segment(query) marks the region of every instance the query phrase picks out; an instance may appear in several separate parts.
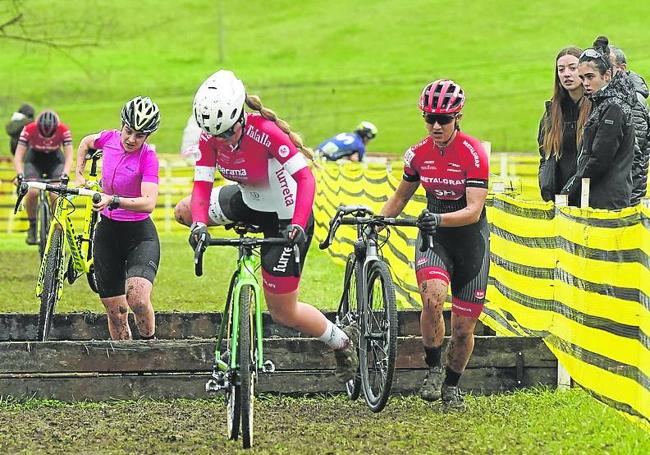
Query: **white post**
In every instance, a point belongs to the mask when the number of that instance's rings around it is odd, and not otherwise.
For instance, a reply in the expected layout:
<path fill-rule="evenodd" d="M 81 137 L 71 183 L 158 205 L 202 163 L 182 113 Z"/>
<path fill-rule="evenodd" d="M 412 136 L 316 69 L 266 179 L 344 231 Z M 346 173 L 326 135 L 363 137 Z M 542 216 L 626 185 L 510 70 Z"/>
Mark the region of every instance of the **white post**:
<path fill-rule="evenodd" d="M 581 199 L 581 208 L 587 208 L 589 207 L 590 185 L 590 178 L 582 178 Z"/>
<path fill-rule="evenodd" d="M 566 390 L 570 389 L 571 385 L 571 377 L 569 373 L 566 369 L 558 359 L 557 368 L 557 390 Z M 555 194 L 555 203 L 556 207 L 568 206 L 568 195 Z"/>
<path fill-rule="evenodd" d="M 503 180 L 507 179 L 508 177 L 508 154 L 503 152 L 500 156 L 500 175 Z"/>

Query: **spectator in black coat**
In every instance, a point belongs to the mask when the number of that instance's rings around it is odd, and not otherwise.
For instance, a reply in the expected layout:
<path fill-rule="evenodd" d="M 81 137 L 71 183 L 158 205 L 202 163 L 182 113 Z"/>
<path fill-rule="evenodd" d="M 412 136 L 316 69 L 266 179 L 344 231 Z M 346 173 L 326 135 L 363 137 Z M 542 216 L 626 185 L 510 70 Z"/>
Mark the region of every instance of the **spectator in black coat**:
<path fill-rule="evenodd" d="M 33 107 L 29 104 L 26 103 L 21 105 L 17 112 L 14 112 L 9 122 L 7 123 L 5 128 L 7 133 L 10 137 L 10 151 L 12 155 L 15 155 L 15 151 L 17 146 L 18 140 L 23 128 L 26 124 L 31 123 L 34 119 L 35 112 Z"/>
<path fill-rule="evenodd" d="M 578 160 L 576 173 L 563 188 L 562 193 L 569 195 L 569 200 L 574 199 L 581 194 L 582 178 L 590 178 L 589 207 L 613 210 L 629 206 L 632 186 L 631 171 L 634 154 L 634 129 L 632 121 L 632 108 L 636 101 L 636 96 L 626 79 L 620 75 L 612 78 L 612 68 L 607 38 L 601 36 L 596 39 L 593 47 L 584 51 L 579 60 L 578 68 L 585 92 L 592 102 L 592 109 L 585 125 L 582 144 Z"/>
<path fill-rule="evenodd" d="M 611 53 L 610 57 L 612 62 L 615 75 L 619 73 L 627 76 L 636 94 L 636 102 L 632 109 L 632 115 L 634 126 L 636 140 L 634 158 L 632 170 L 632 186 L 631 205 L 637 205 L 646 194 L 647 187 L 648 167 L 650 155 L 650 114 L 647 103 L 649 92 L 648 87 L 644 79 L 636 73 L 627 70 L 627 61 L 624 52 L 619 48 L 610 45 Z"/>
<path fill-rule="evenodd" d="M 554 196 L 559 193 L 569 179 L 575 174 L 578 151 L 582 137 L 583 126 L 589 114 L 591 102 L 583 96 L 584 90 L 578 74 L 578 63 L 582 50 L 576 47 L 568 47 L 561 50 L 556 57 L 554 69 L 554 88 L 553 97 L 545 103 L 545 111 L 540 122 L 538 132 L 538 142 L 540 157 L 540 164 L 538 176 L 541 195 L 542 199 L 546 201 L 554 200 Z"/>

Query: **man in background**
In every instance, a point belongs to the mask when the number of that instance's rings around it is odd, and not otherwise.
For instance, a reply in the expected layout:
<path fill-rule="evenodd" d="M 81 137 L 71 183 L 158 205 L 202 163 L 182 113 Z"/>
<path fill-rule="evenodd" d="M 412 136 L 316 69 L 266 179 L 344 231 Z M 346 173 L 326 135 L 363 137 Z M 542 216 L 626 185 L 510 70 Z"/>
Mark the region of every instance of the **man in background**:
<path fill-rule="evenodd" d="M 632 169 L 632 192 L 630 202 L 632 206 L 639 204 L 641 198 L 645 197 L 647 188 L 648 167 L 650 155 L 650 114 L 648 109 L 647 100 L 649 93 L 648 86 L 642 77 L 636 73 L 627 70 L 627 61 L 624 52 L 619 48 L 610 45 L 610 58 L 612 62 L 615 76 L 626 76 L 636 93 L 637 100 L 636 104 L 632 107 L 632 111 L 635 135 L 634 159 Z"/>

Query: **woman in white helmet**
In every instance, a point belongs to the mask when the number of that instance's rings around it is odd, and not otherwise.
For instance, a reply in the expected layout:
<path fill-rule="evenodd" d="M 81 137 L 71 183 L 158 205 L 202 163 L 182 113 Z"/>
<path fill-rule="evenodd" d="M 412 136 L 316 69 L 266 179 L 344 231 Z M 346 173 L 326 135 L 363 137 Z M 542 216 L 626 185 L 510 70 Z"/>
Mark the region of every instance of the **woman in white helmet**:
<path fill-rule="evenodd" d="M 196 161 L 193 194 L 179 202 L 174 211 L 179 222 L 191 227 L 190 243 L 194 248 L 200 235 L 207 234 L 209 225 L 222 225 L 234 222 L 246 222 L 261 226 L 266 237 L 284 237 L 293 241 L 299 246 L 301 257 L 301 270 L 312 238 L 314 223 L 312 209 L 315 192 L 315 180 L 305 158 L 312 158 L 312 151 L 304 146 L 300 137 L 271 110 L 264 107 L 257 96 L 247 95 L 243 84 L 231 71 L 221 70 L 213 74 L 199 87 L 194 99 L 194 112 L 197 123 L 204 131 L 199 142 L 200 158 Z M 343 383 L 352 379 L 358 367 L 358 360 L 354 343 L 358 338 L 358 328 L 354 326 L 340 329 L 327 320 L 323 314 L 312 306 L 298 301 L 299 278 L 293 276 L 293 269 L 283 255 L 284 247 L 262 247 L 262 276 L 266 302 L 274 320 L 308 335 L 319 338 L 334 350 L 337 361 L 337 376 Z M 213 188 L 214 177 L 216 169 L 227 179 L 237 183 Z M 256 113 L 247 113 L 244 109 L 245 104 Z"/>
<path fill-rule="evenodd" d="M 352 133 L 341 133 L 322 142 L 317 148 L 316 152 L 328 161 L 336 161 L 340 159 L 348 159 L 352 161 L 363 161 L 366 150 L 366 145 L 377 136 L 378 130 L 376 126 L 370 122 L 366 121 L 362 121 Z"/>
<path fill-rule="evenodd" d="M 125 104 L 121 112 L 121 130 L 107 130 L 84 137 L 79 145 L 77 156 L 76 183 L 81 186 L 85 183 L 84 174 L 86 155 L 89 149 L 102 149 L 102 200 L 94 206 L 101 214 L 95 232 L 93 249 L 95 274 L 100 297 L 107 311 L 109 331 L 112 339 L 132 339 L 128 320 L 129 307 L 133 312 L 141 339 L 154 339 L 155 327 L 154 312 L 150 297 L 160 258 L 160 248 L 157 231 L 149 215 L 157 205 L 159 165 L 155 150 L 146 143 L 149 136 L 158 129 L 160 121 L 159 107 L 149 98 L 137 96 Z"/>

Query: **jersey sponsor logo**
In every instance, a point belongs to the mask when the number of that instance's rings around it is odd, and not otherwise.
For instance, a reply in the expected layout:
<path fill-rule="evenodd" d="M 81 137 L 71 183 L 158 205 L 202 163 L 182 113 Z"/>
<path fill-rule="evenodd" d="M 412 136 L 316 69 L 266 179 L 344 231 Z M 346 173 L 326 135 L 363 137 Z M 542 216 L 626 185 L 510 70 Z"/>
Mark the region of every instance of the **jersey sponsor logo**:
<path fill-rule="evenodd" d="M 485 296 L 485 291 L 483 290 L 476 290 L 474 294 L 476 299 L 483 299 Z"/>
<path fill-rule="evenodd" d="M 272 268 L 274 272 L 279 272 L 286 273 L 288 264 L 291 257 L 293 251 L 293 247 L 287 247 L 284 247 L 276 265 Z"/>
<path fill-rule="evenodd" d="M 415 155 L 414 151 L 412 149 L 408 149 L 405 153 L 404 158 L 404 162 L 407 167 L 411 167 L 411 162 Z"/>
<path fill-rule="evenodd" d="M 462 171 L 462 169 L 457 168 L 453 167 L 449 167 L 447 170 L 447 172 L 452 172 L 461 173 Z"/>
<path fill-rule="evenodd" d="M 260 193 L 255 191 L 247 191 L 248 195 L 252 198 L 258 200 L 260 199 Z"/>
<path fill-rule="evenodd" d="M 464 139 L 463 144 L 469 150 L 473 157 L 475 167 L 478 168 L 480 167 L 480 163 L 478 154 L 474 147 L 466 140 L 465 141 Z"/>
<path fill-rule="evenodd" d="M 278 153 L 280 157 L 285 158 L 289 155 L 290 151 L 289 147 L 286 145 L 281 145 L 278 150 Z"/>
<path fill-rule="evenodd" d="M 465 185 L 465 179 L 455 179 L 447 178 L 431 177 L 421 176 L 420 178 L 423 183 L 441 184 L 450 185 Z"/>
<path fill-rule="evenodd" d="M 247 177 L 247 173 L 246 169 L 231 169 L 225 168 L 217 164 L 220 173 L 226 178 L 235 178 L 233 177 L 241 178 L 245 178 Z"/>
<path fill-rule="evenodd" d="M 436 197 L 441 198 L 447 198 L 457 196 L 457 192 L 455 191 L 448 190 L 434 189 L 432 192 L 434 193 Z M 460 196 L 456 197 L 460 199 Z"/>
<path fill-rule="evenodd" d="M 424 265 L 422 264 L 426 264 L 428 262 L 428 258 L 426 257 L 423 257 L 419 258 L 416 264 L 418 267 Z"/>
<path fill-rule="evenodd" d="M 283 168 L 276 170 L 275 174 L 278 180 L 284 201 L 286 207 L 288 207 L 294 204 L 294 197 L 289 187 L 285 173 Z"/>
<path fill-rule="evenodd" d="M 271 147 L 271 142 L 267 133 L 261 132 L 256 128 L 252 125 L 248 124 L 246 130 L 246 135 L 250 137 L 257 142 L 267 147 Z"/>

